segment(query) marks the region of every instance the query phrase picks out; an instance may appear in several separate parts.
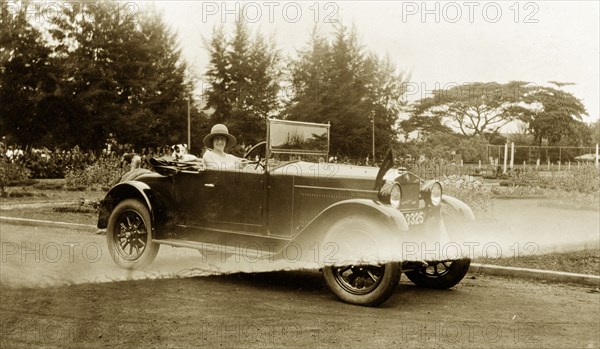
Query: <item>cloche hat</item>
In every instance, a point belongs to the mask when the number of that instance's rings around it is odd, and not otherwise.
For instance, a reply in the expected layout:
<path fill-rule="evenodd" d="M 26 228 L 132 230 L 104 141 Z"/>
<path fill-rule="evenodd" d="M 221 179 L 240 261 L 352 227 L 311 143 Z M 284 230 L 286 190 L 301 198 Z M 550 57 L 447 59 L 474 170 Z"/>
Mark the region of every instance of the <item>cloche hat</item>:
<path fill-rule="evenodd" d="M 228 129 L 225 125 L 221 124 L 215 124 L 211 129 L 211 133 L 204 137 L 203 143 L 206 147 L 211 148 L 214 146 L 212 141 L 213 137 L 218 136 L 226 136 L 227 140 L 225 148 L 229 149 L 237 144 L 237 140 L 233 135 L 229 134 Z"/>

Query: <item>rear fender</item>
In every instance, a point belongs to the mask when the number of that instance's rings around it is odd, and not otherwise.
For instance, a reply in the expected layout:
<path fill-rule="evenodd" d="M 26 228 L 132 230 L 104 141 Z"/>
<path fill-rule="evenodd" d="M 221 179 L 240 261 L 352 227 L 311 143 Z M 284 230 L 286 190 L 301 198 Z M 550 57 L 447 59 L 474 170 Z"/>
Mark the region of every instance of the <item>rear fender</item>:
<path fill-rule="evenodd" d="M 451 196 L 443 195 L 442 198 L 442 204 L 446 205 L 455 211 L 460 213 L 463 217 L 469 221 L 474 221 L 475 219 L 472 209 L 466 204 L 462 201 L 458 199 Z"/>
<path fill-rule="evenodd" d="M 145 204 L 149 211 L 153 223 L 154 221 L 154 212 L 152 202 L 152 192 L 150 188 L 146 183 L 135 181 L 129 181 L 120 183 L 111 188 L 104 198 L 100 203 L 97 227 L 101 229 L 107 228 L 109 218 L 112 211 L 121 201 L 128 199 L 136 199 Z"/>

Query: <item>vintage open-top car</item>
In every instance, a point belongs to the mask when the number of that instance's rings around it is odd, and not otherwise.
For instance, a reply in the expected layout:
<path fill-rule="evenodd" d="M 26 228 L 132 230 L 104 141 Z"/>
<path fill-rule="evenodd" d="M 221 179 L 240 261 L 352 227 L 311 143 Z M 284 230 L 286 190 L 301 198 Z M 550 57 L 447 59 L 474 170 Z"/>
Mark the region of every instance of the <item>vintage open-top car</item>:
<path fill-rule="evenodd" d="M 425 181 L 402 168 L 395 170 L 391 150 L 379 168 L 326 162 L 329 150 L 329 125 L 268 119 L 266 140 L 253 147 L 246 155 L 248 165 L 232 170 L 223 170 L 198 161 L 178 162 L 168 158 L 153 159 L 154 171 L 115 185 L 101 202 L 98 227 L 107 230 L 108 247 L 114 261 L 123 268 L 140 268 L 151 264 L 161 245 L 198 249 L 204 255 L 232 256 L 241 254 L 265 261 L 288 261 L 292 267 L 320 269 L 329 288 L 343 301 L 354 304 L 372 306 L 383 303 L 392 295 L 403 273 L 418 286 L 434 288 L 449 288 L 460 282 L 468 270 L 471 260 L 460 255 L 450 255 L 442 246 L 449 240 L 442 212 L 442 207 L 465 220 L 473 220 L 473 213 L 468 206 L 455 198 L 443 195 L 441 183 L 434 181 Z"/>

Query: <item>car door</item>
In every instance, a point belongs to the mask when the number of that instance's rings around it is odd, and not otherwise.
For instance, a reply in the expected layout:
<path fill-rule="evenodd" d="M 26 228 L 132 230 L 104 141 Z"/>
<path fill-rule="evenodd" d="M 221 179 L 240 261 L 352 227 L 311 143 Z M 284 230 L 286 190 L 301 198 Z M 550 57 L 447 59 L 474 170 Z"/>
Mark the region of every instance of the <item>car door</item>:
<path fill-rule="evenodd" d="M 199 173 L 179 173 L 175 180 L 175 185 L 179 206 L 184 210 L 183 215 L 185 222 L 180 223 L 190 226 L 236 232 L 242 232 L 263 234 L 264 175 L 263 171 L 230 171 L 207 169 Z"/>

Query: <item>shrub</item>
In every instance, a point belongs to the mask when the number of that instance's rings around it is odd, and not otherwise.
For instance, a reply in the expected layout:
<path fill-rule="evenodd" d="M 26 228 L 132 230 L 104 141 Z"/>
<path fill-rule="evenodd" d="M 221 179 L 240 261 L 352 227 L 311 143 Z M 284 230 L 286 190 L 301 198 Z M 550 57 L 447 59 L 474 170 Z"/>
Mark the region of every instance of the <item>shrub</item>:
<path fill-rule="evenodd" d="M 476 215 L 477 216 L 487 216 L 491 215 L 493 203 L 492 193 L 490 189 L 482 184 L 483 183 L 470 176 L 462 175 L 464 176 L 446 176 L 441 180 L 444 190 L 444 194 L 446 194 L 457 198 L 469 205 Z"/>
<path fill-rule="evenodd" d="M 93 189 L 99 189 L 112 186 L 112 185 L 116 184 L 124 173 L 120 163 L 120 159 L 108 156 L 110 157 L 101 157 L 97 159 L 97 161 L 83 168 L 68 168 L 65 177 L 67 189 L 80 189 L 84 188 Z"/>
<path fill-rule="evenodd" d="M 17 185 L 27 183 L 30 178 L 31 174 L 29 170 L 25 166 L 19 162 L 11 162 L 5 161 L 0 159 L 0 195 L 4 197 L 6 194 L 5 188 L 8 186 Z"/>
<path fill-rule="evenodd" d="M 598 193 L 600 186 L 600 171 L 593 166 L 582 166 L 567 173 L 571 174 L 562 179 L 563 189 L 569 191 L 575 191 L 583 193 Z"/>
<path fill-rule="evenodd" d="M 32 186 L 36 189 L 43 190 L 60 190 L 64 189 L 64 185 L 61 183 L 56 182 L 52 183 L 48 183 L 40 182 L 42 183 L 37 183 Z"/>
<path fill-rule="evenodd" d="M 552 189 L 569 192 L 592 193 L 597 193 L 600 188 L 600 172 L 593 166 L 585 166 L 575 169 L 554 174 L 548 177 L 540 176 L 538 171 L 531 167 L 527 167 L 516 170 L 510 172 L 508 180 L 502 181 L 500 184 L 504 186 L 516 186 L 548 189 Z"/>

